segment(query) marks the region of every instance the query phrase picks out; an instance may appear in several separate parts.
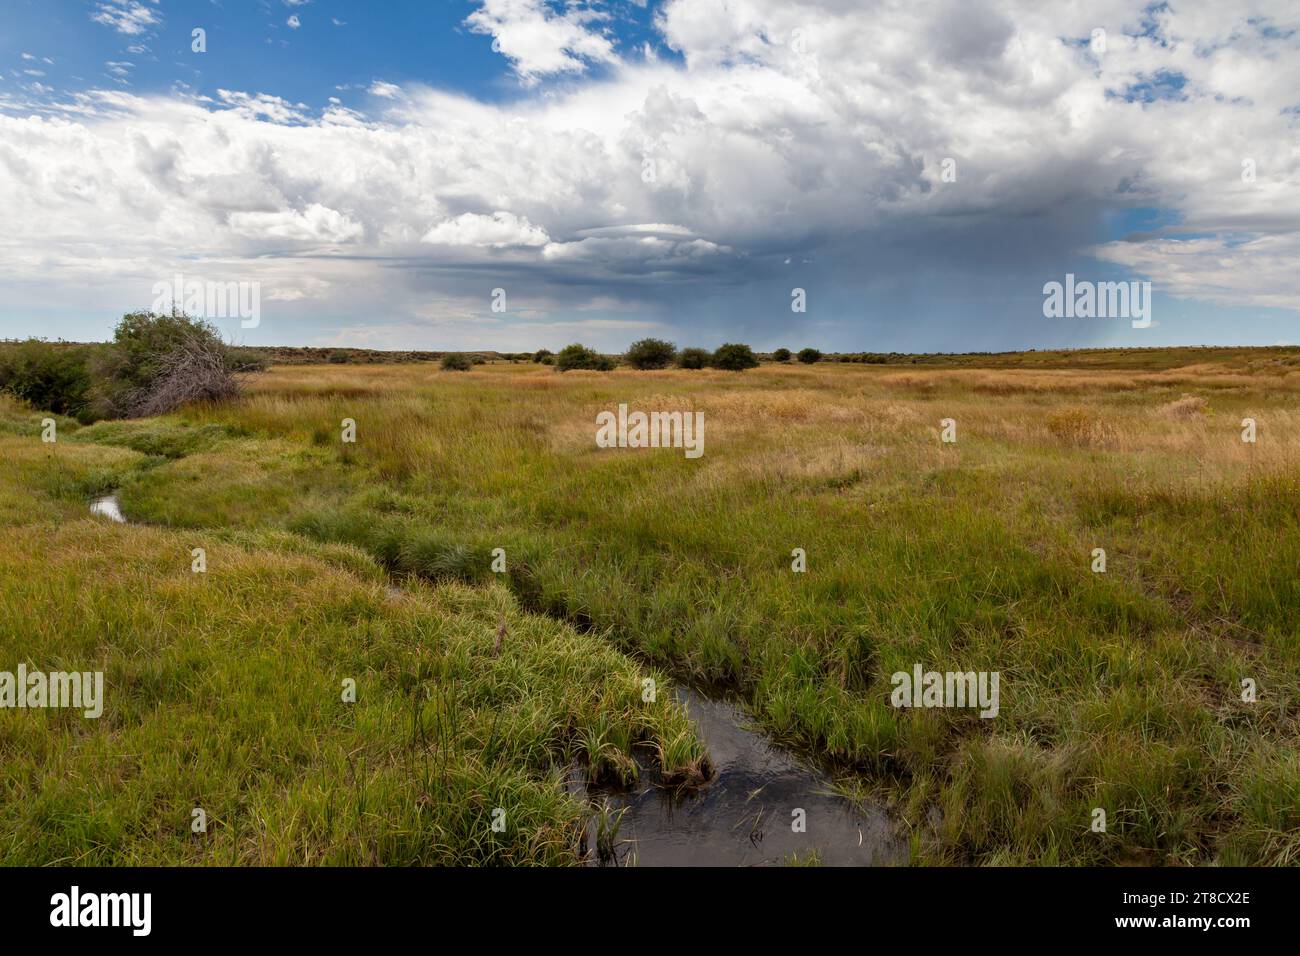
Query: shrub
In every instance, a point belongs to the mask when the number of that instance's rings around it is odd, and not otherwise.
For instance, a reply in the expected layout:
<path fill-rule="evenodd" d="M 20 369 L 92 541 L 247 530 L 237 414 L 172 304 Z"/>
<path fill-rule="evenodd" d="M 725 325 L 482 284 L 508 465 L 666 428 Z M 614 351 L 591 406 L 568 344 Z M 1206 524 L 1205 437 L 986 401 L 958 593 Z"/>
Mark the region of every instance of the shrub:
<path fill-rule="evenodd" d="M 117 326 L 110 347 L 97 353 L 90 369 L 96 381 L 92 389 L 94 397 L 91 408 L 95 417 L 134 417 L 166 413 L 190 401 L 219 401 L 236 396 L 240 389 L 234 375 L 236 360 L 211 324 L 176 312 L 169 314 L 139 312 L 126 314 Z"/>
<path fill-rule="evenodd" d="M 558 354 L 555 359 L 556 368 L 561 372 L 571 370 L 583 369 L 607 371 L 613 368 L 615 364 L 609 357 L 600 354 L 578 343 L 574 343 L 563 348 Z"/>
<path fill-rule="evenodd" d="M 685 348 L 678 354 L 678 366 L 684 369 L 704 369 L 712 362 L 712 355 L 707 350 L 699 348 Z"/>
<path fill-rule="evenodd" d="M 801 363 L 808 364 L 815 364 L 822 358 L 822 354 L 817 350 L 813 348 L 803 348 L 798 354 L 798 359 Z"/>
<path fill-rule="evenodd" d="M 91 380 L 88 364 L 90 348 L 63 343 L 51 343 L 36 339 L 0 346 L 0 390 L 8 391 L 39 409 L 70 416 L 82 415 L 89 401 Z"/>
<path fill-rule="evenodd" d="M 646 338 L 632 343 L 625 356 L 627 361 L 634 369 L 647 370 L 664 369 L 673 363 L 676 356 L 676 349 L 674 344 L 666 341 L 652 338 Z"/>
<path fill-rule="evenodd" d="M 463 353 L 453 352 L 449 352 L 442 357 L 441 365 L 442 370 L 467 372 L 471 370 L 473 364 L 469 356 Z"/>
<path fill-rule="evenodd" d="M 547 349 L 543 348 L 533 354 L 532 359 L 535 363 L 549 365 L 554 363 L 554 353 Z"/>
<path fill-rule="evenodd" d="M 241 391 L 234 372 L 264 368 L 264 358 L 228 349 L 213 326 L 180 313 L 162 314 L 139 312 L 125 315 L 116 328 L 113 342 L 106 345 L 82 346 L 33 340 L 0 349 L 0 386 L 42 409 L 75 416 L 86 423 L 102 418 L 136 417 L 166 413 L 190 401 L 217 401 L 233 397 Z"/>
<path fill-rule="evenodd" d="M 340 350 L 334 350 L 328 354 L 327 361 L 332 364 L 345 364 L 349 362 L 349 356 L 347 352 Z"/>
<path fill-rule="evenodd" d="M 790 361 L 792 354 L 790 350 L 786 348 L 777 348 L 772 354 L 773 361 L 782 363 Z"/>
<path fill-rule="evenodd" d="M 759 362 L 748 345 L 736 343 L 726 343 L 719 347 L 712 356 L 712 365 L 719 369 L 731 371 L 741 371 L 758 366 Z"/>
<path fill-rule="evenodd" d="M 191 402 L 228 400 L 238 395 L 240 389 L 228 366 L 224 348 L 220 340 L 210 341 L 202 335 L 196 334 L 179 341 L 167 352 L 153 362 L 154 376 L 148 383 L 125 393 L 125 400 L 119 410 L 127 417 L 142 417 L 164 414 Z"/>
<path fill-rule="evenodd" d="M 232 371 L 253 373 L 264 372 L 269 368 L 271 363 L 267 356 L 258 349 L 246 347 L 229 347 L 227 351 Z"/>
<path fill-rule="evenodd" d="M 115 379 L 131 387 L 145 387 L 155 381 L 160 373 L 161 364 L 169 353 L 197 341 L 224 355 L 225 348 L 215 328 L 206 322 L 179 313 L 165 314 L 145 312 L 127 313 L 115 327 L 111 370 Z"/>

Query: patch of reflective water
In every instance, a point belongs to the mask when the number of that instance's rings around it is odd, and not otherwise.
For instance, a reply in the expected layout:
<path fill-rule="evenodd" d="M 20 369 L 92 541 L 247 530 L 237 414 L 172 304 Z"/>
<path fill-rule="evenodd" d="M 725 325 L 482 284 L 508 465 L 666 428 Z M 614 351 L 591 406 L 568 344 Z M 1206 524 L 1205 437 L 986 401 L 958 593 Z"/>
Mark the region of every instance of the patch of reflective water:
<path fill-rule="evenodd" d="M 682 688 L 676 692 L 696 726 L 714 763 L 715 777 L 697 792 L 680 795 L 658 785 L 655 769 L 643 765 L 641 780 L 630 792 L 609 792 L 570 781 L 571 789 L 586 796 L 597 810 L 588 824 L 587 839 L 592 864 L 692 866 L 779 865 L 816 859 L 821 865 L 836 866 L 906 864 L 908 857 L 907 841 L 882 805 L 858 805 L 837 793 L 826 774 L 772 745 L 737 707 Z M 599 837 L 602 825 L 615 836 L 610 840 Z"/>
<path fill-rule="evenodd" d="M 90 513 L 106 517 L 113 521 L 120 523 L 125 523 L 126 519 L 120 508 L 120 503 L 116 494 L 111 494 L 94 499 L 90 504 Z"/>

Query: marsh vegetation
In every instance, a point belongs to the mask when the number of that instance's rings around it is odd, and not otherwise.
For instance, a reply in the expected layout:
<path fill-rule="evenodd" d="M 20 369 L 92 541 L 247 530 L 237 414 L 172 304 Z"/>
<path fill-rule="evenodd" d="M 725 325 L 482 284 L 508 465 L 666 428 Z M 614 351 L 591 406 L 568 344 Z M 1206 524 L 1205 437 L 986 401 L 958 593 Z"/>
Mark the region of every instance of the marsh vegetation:
<path fill-rule="evenodd" d="M 639 760 L 697 782 L 708 776 L 708 755 L 671 694 L 641 700 L 646 677 L 729 694 L 774 738 L 822 763 L 849 797 L 889 801 L 919 863 L 1295 863 L 1300 855 L 1300 582 L 1300 360 L 1294 350 L 1162 351 L 1098 359 L 1091 353 L 913 366 L 833 361 L 764 364 L 740 375 L 720 370 L 584 370 L 501 362 L 452 376 L 431 365 L 295 364 L 248 377 L 237 400 L 191 404 L 167 416 L 81 426 L 61 418 L 58 443 L 41 443 L 39 411 L 9 398 L 0 407 L 0 627 L 7 659 L 104 667 L 109 707 L 94 726 L 57 714 L 2 724 L 6 798 L 0 810 L 5 862 L 573 862 L 590 810 L 564 788 L 563 769 L 576 761 L 594 781 L 635 773 Z M 618 405 L 707 413 L 709 452 L 697 461 L 653 449 L 597 449 L 595 415 Z M 962 710 L 894 710 L 889 676 L 916 665 L 1002 673 L 1001 710 L 993 721 Z M 115 488 L 131 526 L 89 517 L 86 501 Z M 518 806 L 506 833 L 490 831 L 484 813 Z M 189 831 L 195 805 L 217 821 L 201 841 Z M 339 703 L 339 680 L 352 675 L 360 688 L 356 705 Z M 208 573 L 190 572 L 194 547 L 207 548 Z M 957 421 L 957 443 L 939 441 L 943 418 Z M 807 572 L 791 572 L 793 548 L 807 550 Z M 1245 417 L 1259 423 L 1256 443 L 1240 440 Z M 341 420 L 356 421 L 356 442 L 340 441 Z M 1091 570 L 1094 548 L 1107 550 L 1106 573 Z M 1107 810 L 1107 832 L 1089 829 L 1097 807 Z M 1259 687 L 1256 702 L 1242 700 L 1243 678 Z"/>

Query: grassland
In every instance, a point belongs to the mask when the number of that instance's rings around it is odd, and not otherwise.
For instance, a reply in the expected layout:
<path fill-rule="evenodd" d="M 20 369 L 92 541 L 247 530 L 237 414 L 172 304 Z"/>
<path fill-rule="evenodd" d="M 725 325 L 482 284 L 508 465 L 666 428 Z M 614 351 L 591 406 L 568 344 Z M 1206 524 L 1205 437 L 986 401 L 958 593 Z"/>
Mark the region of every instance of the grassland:
<path fill-rule="evenodd" d="M 567 793 L 560 776 L 575 765 L 595 779 L 635 774 L 638 748 L 684 778 L 701 772 L 702 751 L 683 712 L 666 694 L 644 702 L 642 680 L 655 676 L 596 637 L 522 610 L 506 588 L 411 578 L 396 586 L 373 558 L 347 545 L 318 544 L 273 528 L 230 527 L 197 533 L 155 525 L 119 526 L 87 515 L 87 496 L 145 477 L 190 453 L 236 467 L 283 457 L 308 465 L 312 454 L 167 421 L 80 429 L 64 420 L 57 443 L 39 441 L 39 417 L 6 402 L 0 412 L 0 654 L 11 672 L 20 661 L 32 669 L 104 671 L 107 690 L 103 717 L 89 721 L 73 710 L 5 711 L 0 717 L 0 862 L 7 864 L 563 864 L 578 861 L 585 807 Z M 194 572 L 192 548 L 204 548 L 206 572 Z M 204 811 L 206 832 L 195 833 L 195 809 Z M 355 702 L 344 701 L 345 681 L 355 681 Z"/>
<path fill-rule="evenodd" d="M 0 563 L 4 657 L 43 665 L 104 663 L 115 709 L 94 727 L 62 715 L 0 723 L 5 785 L 0 831 L 6 861 L 571 861 L 578 808 L 558 787 L 557 767 L 592 750 L 591 774 L 625 773 L 638 740 L 688 777 L 702 761 L 679 710 L 641 704 L 638 680 L 652 668 L 739 697 L 771 734 L 833 766 L 846 791 L 891 799 L 921 863 L 1294 863 L 1300 860 L 1300 359 L 1290 350 L 1129 353 L 1103 361 L 1065 355 L 913 367 L 834 364 L 729 372 L 567 372 L 510 363 L 445 374 L 427 365 L 285 366 L 251 378 L 245 399 L 155 420 L 67 427 L 55 449 L 40 444 L 32 411 L 5 407 Z M 674 449 L 596 449 L 594 416 L 623 402 L 643 410 L 703 410 L 707 451 L 693 462 Z M 919 663 L 932 669 L 1000 672 L 1000 716 L 982 721 L 973 711 L 893 709 L 889 676 Z M 84 516 L 86 496 L 114 486 L 136 527 L 109 527 Z M 527 810 L 517 832 L 485 833 L 482 813 L 505 793 Z M 188 829 L 191 807 L 211 804 L 222 824 L 197 842 Z M 338 680 L 355 673 L 365 689 L 352 709 L 338 702 Z M 208 549 L 208 575 L 189 572 L 192 547 Z M 502 615 L 510 635 L 499 658 L 491 648 Z M 808 572 L 791 572 L 791 549 L 807 550 Z M 957 421 L 957 443 L 940 442 L 942 418 Z M 1241 441 L 1242 418 L 1258 421 L 1258 442 Z M 1107 573 L 1092 573 L 1092 549 L 1107 550 Z M 356 421 L 356 443 L 339 441 L 342 419 Z M 1107 832 L 1091 832 L 1094 807 L 1107 810 Z M 506 573 L 491 572 L 492 549 L 505 549 Z M 1259 686 L 1257 702 L 1242 700 L 1243 677 Z"/>

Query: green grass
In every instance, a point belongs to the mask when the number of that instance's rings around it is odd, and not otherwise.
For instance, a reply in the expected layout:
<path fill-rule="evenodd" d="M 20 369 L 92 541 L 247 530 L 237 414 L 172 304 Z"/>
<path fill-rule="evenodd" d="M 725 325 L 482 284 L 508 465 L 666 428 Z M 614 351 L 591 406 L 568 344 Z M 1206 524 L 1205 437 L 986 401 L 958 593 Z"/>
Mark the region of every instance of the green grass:
<path fill-rule="evenodd" d="M 86 864 L 569 864 L 576 862 L 586 808 L 567 794 L 561 776 L 575 762 L 596 778 L 612 760 L 635 776 L 634 748 L 652 756 L 693 731 L 668 693 L 642 701 L 643 670 L 597 636 L 522 611 L 505 586 L 407 580 L 397 590 L 369 554 L 271 529 L 194 532 L 141 525 L 121 526 L 87 516 L 86 494 L 107 486 L 150 481 L 149 456 L 90 441 L 85 434 L 48 446 L 30 438 L 0 437 L 0 517 L 7 525 L 0 549 L 0 655 L 7 668 L 99 670 L 105 673 L 105 713 L 96 721 L 62 710 L 5 712 L 0 723 L 0 862 L 9 865 Z M 588 760 L 583 746 L 596 733 L 605 742 L 598 760 Z M 206 549 L 207 573 L 191 571 L 193 547 Z M 194 809 L 206 813 L 206 833 L 191 831 Z M 356 702 L 343 701 L 344 680 L 355 680 Z M 494 809 L 504 809 L 505 830 L 491 828 Z"/>

